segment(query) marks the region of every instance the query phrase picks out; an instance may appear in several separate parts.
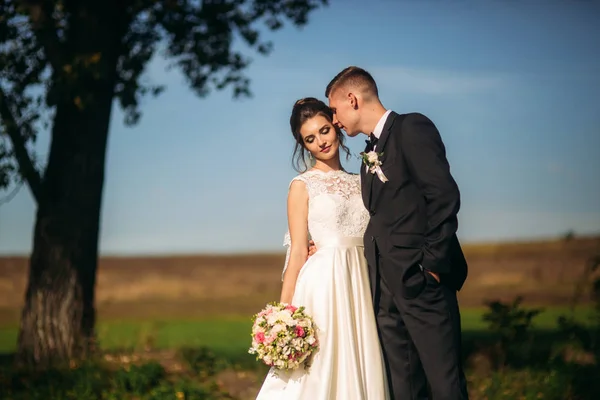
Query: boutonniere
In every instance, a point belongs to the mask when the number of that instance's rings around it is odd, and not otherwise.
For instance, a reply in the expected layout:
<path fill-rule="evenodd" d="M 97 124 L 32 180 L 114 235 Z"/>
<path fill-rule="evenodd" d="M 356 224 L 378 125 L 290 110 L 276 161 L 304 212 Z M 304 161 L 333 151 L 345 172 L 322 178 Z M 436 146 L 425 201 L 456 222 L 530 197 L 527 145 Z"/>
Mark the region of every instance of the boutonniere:
<path fill-rule="evenodd" d="M 380 161 L 380 157 L 383 156 L 383 152 L 381 153 L 377 153 L 374 151 L 370 151 L 366 153 L 364 152 L 359 153 L 363 163 L 367 166 L 369 172 L 373 174 L 376 173 L 380 180 L 384 183 L 388 181 L 387 177 L 384 174 L 381 168 L 382 162 Z"/>

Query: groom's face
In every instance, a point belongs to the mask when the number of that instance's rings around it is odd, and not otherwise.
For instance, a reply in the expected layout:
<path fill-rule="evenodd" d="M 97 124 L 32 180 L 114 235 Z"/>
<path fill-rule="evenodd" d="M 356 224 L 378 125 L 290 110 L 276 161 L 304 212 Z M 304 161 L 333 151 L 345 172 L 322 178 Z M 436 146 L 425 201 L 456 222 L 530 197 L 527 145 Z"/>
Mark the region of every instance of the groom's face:
<path fill-rule="evenodd" d="M 358 111 L 356 105 L 357 98 L 353 94 L 346 91 L 342 88 L 341 88 L 332 92 L 329 97 L 329 106 L 333 112 L 333 123 L 339 128 L 345 131 L 348 137 L 353 137 L 359 134 L 360 132 L 358 128 Z"/>

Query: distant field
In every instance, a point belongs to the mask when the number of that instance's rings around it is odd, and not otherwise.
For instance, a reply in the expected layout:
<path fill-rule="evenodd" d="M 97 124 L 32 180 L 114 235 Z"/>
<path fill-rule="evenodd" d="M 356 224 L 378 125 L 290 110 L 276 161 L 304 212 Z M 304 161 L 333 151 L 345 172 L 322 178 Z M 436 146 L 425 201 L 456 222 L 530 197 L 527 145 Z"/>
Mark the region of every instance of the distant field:
<path fill-rule="evenodd" d="M 100 321 L 129 320 L 158 320 L 166 317 L 185 320 L 227 315 L 236 316 L 248 316 L 279 296 L 281 272 L 284 260 L 284 254 L 252 254 L 248 255 L 206 255 L 143 257 L 103 257 L 100 261 L 97 283 L 96 302 Z M 589 259 L 600 254 L 600 236 L 563 240 L 511 243 L 464 245 L 470 270 L 468 280 L 459 296 L 462 307 L 481 307 L 486 299 L 511 299 L 518 295 L 523 295 L 527 304 L 562 306 L 568 303 Z M 26 257 L 0 257 L 0 325 L 14 325 L 18 320 L 26 285 L 28 261 Z"/>

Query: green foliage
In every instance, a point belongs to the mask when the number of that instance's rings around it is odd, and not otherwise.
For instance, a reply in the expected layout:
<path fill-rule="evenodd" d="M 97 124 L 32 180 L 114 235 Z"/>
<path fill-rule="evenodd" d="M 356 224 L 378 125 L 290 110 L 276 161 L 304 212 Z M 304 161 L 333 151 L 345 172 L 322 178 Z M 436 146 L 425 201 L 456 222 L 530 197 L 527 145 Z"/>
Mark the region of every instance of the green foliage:
<path fill-rule="evenodd" d="M 533 319 L 544 310 L 540 308 L 534 309 L 527 309 L 521 306 L 523 300 L 520 296 L 514 299 L 512 303 L 504 303 L 500 301 L 490 301 L 486 303 L 489 309 L 483 316 L 483 320 L 487 322 L 492 333 L 498 336 L 498 341 L 496 357 L 496 362 L 501 365 L 524 358 L 528 356 L 528 349 L 531 344 L 532 338 L 531 331 Z"/>
<path fill-rule="evenodd" d="M 588 362 L 592 362 L 591 357 L 595 359 L 592 361 L 597 363 L 600 359 L 600 277 L 595 276 L 600 269 L 600 256 L 596 256 L 589 259 L 579 284 L 576 289 L 573 301 L 573 308 L 579 303 L 588 285 L 590 298 L 594 305 L 594 311 L 588 324 L 584 324 L 576 319 L 573 309 L 570 314 L 561 316 L 557 319 L 558 325 L 558 329 L 561 339 L 555 346 L 554 356 L 563 358 L 567 355 L 567 361 L 580 361 L 587 358 Z"/>
<path fill-rule="evenodd" d="M 17 169 L 15 165 L 10 158 L 11 153 L 10 146 L 7 141 L 4 137 L 0 136 L 0 188 L 9 186 L 12 182 L 12 178 L 16 175 Z"/>
<path fill-rule="evenodd" d="M 600 398 L 600 386 L 596 377 L 599 371 L 597 368 L 587 367 L 574 368 L 534 369 L 510 369 L 493 372 L 487 376 L 475 378 L 471 380 L 472 399 L 507 400 L 536 400 L 540 399 L 547 400 L 579 400 Z"/>
<path fill-rule="evenodd" d="M 475 374 L 471 380 L 472 399 L 520 399 L 579 400 L 600 398 L 600 366 L 598 362 L 600 358 L 600 278 L 594 276 L 600 268 L 600 256 L 590 259 L 575 293 L 570 314 L 557 318 L 557 329 L 553 332 L 551 342 L 540 332 L 531 330 L 533 319 L 540 313 L 541 309 L 526 309 L 521 306 L 522 298 L 518 297 L 511 303 L 506 304 L 496 301 L 488 303 L 489 310 L 482 318 L 488 322 L 491 331 L 498 339 L 496 358 L 500 360 L 489 373 Z M 594 305 L 595 312 L 587 323 L 583 323 L 576 316 L 575 310 L 584 293 L 589 293 Z"/>
<path fill-rule="evenodd" d="M 521 306 L 523 299 L 520 295 L 511 302 L 513 303 L 508 304 L 498 301 L 490 301 L 486 303 L 490 310 L 483 315 L 483 320 L 489 323 L 489 328 L 507 340 L 514 341 L 520 341 L 527 338 L 530 329 L 534 318 L 544 310 L 540 308 L 534 309 L 526 309 Z"/>
<path fill-rule="evenodd" d="M 210 349 L 205 347 L 195 348 L 186 347 L 181 349 L 179 352 L 181 358 L 187 363 L 191 370 L 195 372 L 200 379 L 207 379 L 212 377 L 227 367 L 229 363 L 228 363 L 222 358 L 217 358 L 215 354 Z"/>
<path fill-rule="evenodd" d="M 117 391 L 133 393 L 133 394 L 141 396 L 152 388 L 158 386 L 161 381 L 165 376 L 165 371 L 159 363 L 155 362 L 151 362 L 145 364 L 122 367 L 115 372 L 113 377 Z"/>
<path fill-rule="evenodd" d="M 227 364 L 204 348 L 195 349 L 190 348 L 179 351 L 180 358 L 188 361 L 194 368 L 169 375 L 161 365 L 153 361 L 140 364 L 124 365 L 115 365 L 99 362 L 85 364 L 77 367 L 39 371 L 14 370 L 7 366 L 0 370 L 0 386 L 4 390 L 2 399 L 11 400 L 40 400 L 44 399 L 75 400 L 125 400 L 192 399 L 217 400 L 234 399 L 227 391 L 227 387 L 219 387 L 216 383 L 214 366 Z M 579 400 L 600 398 L 600 371 L 596 365 L 561 365 L 550 363 L 541 368 L 508 368 L 486 372 L 472 370 L 468 372 L 470 395 L 471 400 L 511 400 L 516 399 Z M 259 385 L 266 371 L 260 370 L 251 381 Z M 202 364 L 213 371 L 203 372 Z M 258 386 L 253 386 L 247 391 L 257 390 Z"/>
<path fill-rule="evenodd" d="M 99 363 L 92 363 L 76 368 L 47 370 L 42 372 L 24 371 L 15 371 L 9 368 L 5 368 L 0 371 L 0 383 L 4 391 L 2 398 L 8 400 L 45 400 L 49 399 L 68 400 L 122 400 L 126 399 L 147 400 L 169 399 L 178 400 L 188 399 L 217 400 L 231 399 L 229 395 L 213 384 L 202 383 L 192 379 L 179 377 L 170 379 L 161 365 L 155 362 L 149 362 L 144 364 L 121 367 L 115 370 L 106 365 Z"/>
<path fill-rule="evenodd" d="M 22 174 L 30 185 L 36 186 L 39 180 L 32 165 L 29 144 L 42 126 L 52 126 L 58 110 L 73 112 L 94 106 L 96 95 L 108 86 L 114 87 L 114 96 L 124 111 L 126 124 L 136 124 L 141 116 L 140 103 L 145 95 L 158 95 L 165 89 L 164 85 L 144 78 L 147 64 L 158 52 L 183 73 L 191 89 L 200 96 L 206 96 L 214 89 L 232 88 L 234 97 L 251 96 L 249 79 L 244 72 L 251 62 L 244 49 L 263 55 L 269 54 L 273 47 L 270 41 L 263 39 L 265 32 L 278 30 L 287 22 L 299 27 L 307 24 L 309 14 L 317 8 L 328 4 L 327 0 L 220 0 L 204 1 L 180 0 L 158 1 L 154 0 L 68 1 L 34 1 L 0 0 L 0 188 L 9 186 Z M 5 137 L 10 138 L 10 147 L 5 142 Z"/>

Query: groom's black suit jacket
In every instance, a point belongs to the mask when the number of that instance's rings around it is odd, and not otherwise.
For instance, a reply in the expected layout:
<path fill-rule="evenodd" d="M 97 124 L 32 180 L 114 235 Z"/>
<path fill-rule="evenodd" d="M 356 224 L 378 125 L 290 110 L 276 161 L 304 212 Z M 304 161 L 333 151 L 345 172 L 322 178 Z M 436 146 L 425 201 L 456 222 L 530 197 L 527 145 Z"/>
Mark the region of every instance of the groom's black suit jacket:
<path fill-rule="evenodd" d="M 403 297 L 413 297 L 417 295 L 413 283 L 415 274 L 423 274 L 422 269 L 438 273 L 443 283 L 459 291 L 467 277 L 467 264 L 456 234 L 458 226 L 457 214 L 460 207 L 460 195 L 458 187 L 450 172 L 444 145 L 437 129 L 431 120 L 419 113 L 399 114 L 390 112 L 376 147 L 375 151 L 383 154 L 380 158 L 382 170 L 389 181 L 383 183 L 377 176 L 366 171 L 365 166 L 361 166 L 363 201 L 371 216 L 364 238 L 365 254 L 372 271 L 376 269 L 389 287 L 403 288 Z M 371 150 L 369 144 L 365 150 Z"/>

